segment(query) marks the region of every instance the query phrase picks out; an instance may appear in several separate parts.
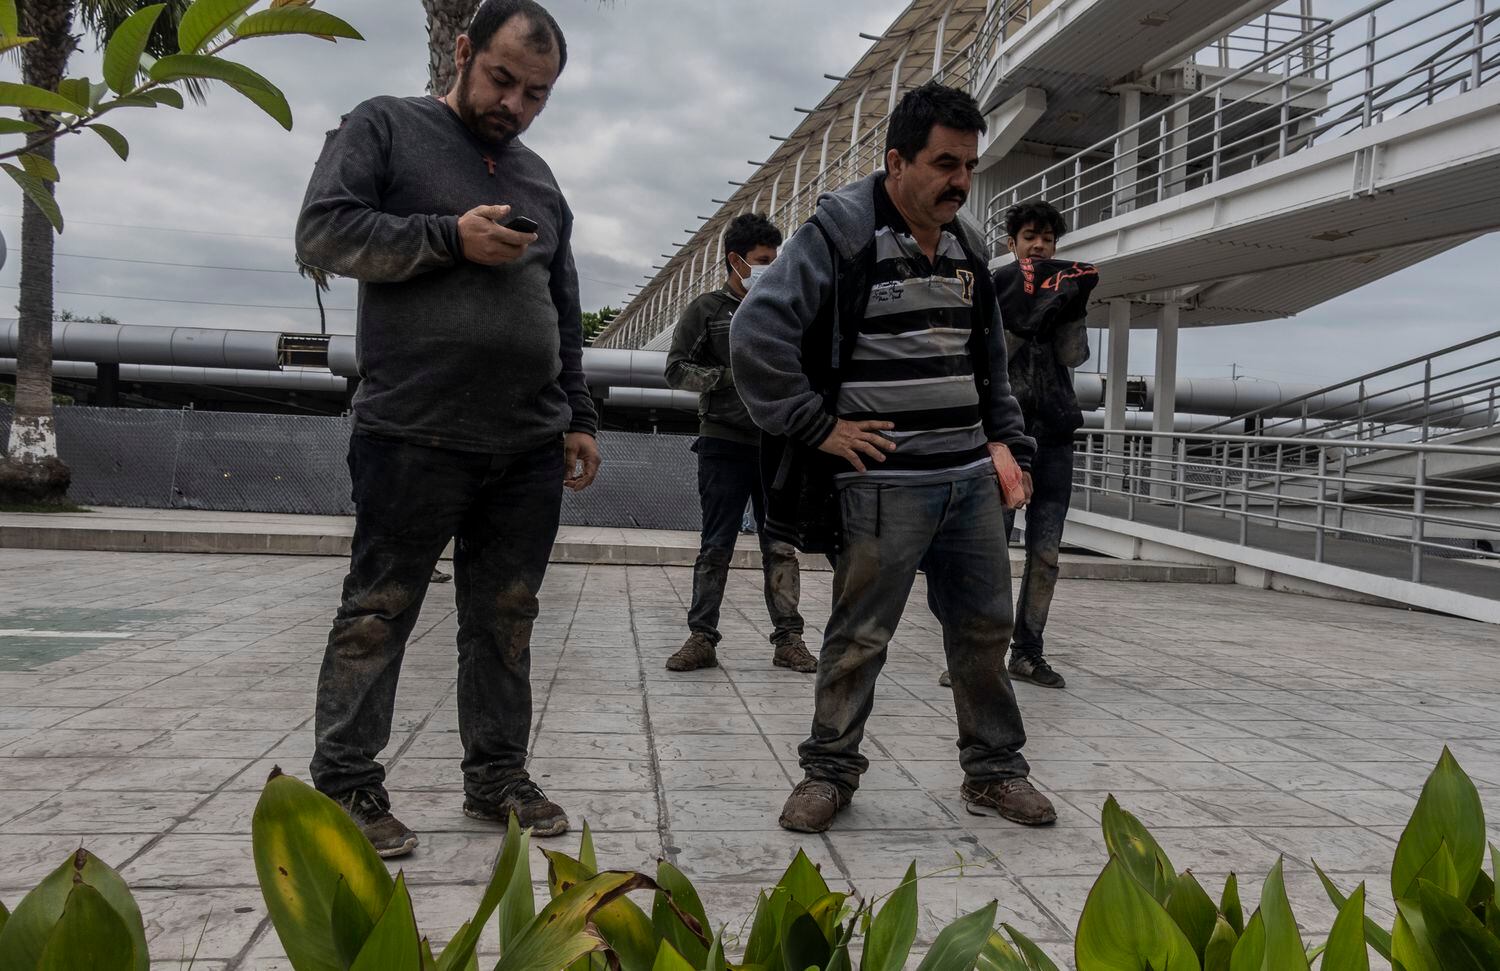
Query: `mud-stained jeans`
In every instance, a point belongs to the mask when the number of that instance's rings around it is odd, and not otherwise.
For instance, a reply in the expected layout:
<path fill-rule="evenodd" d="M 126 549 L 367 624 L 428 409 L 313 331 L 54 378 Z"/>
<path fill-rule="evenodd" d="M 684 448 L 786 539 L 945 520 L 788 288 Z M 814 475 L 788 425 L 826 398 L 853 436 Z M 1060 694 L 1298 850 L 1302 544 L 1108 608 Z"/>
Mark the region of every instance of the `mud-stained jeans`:
<path fill-rule="evenodd" d="M 1010 573 L 998 482 L 991 476 L 938 485 L 908 486 L 852 485 L 841 492 L 845 545 L 836 558 L 831 615 L 827 625 L 816 680 L 815 713 L 811 736 L 798 749 L 805 775 L 830 781 L 852 793 L 869 763 L 859 750 L 888 646 L 902 616 L 918 569 L 926 573 L 930 600 L 941 626 L 957 711 L 959 761 L 969 781 L 976 784 L 1027 776 L 1030 768 L 1021 753 L 1025 740 L 1023 723 L 1003 660 L 1012 625 Z"/>
<path fill-rule="evenodd" d="M 1017 602 L 1013 645 L 1015 653 L 1039 656 L 1044 653 L 1044 633 L 1059 574 L 1059 554 L 1073 487 L 1073 445 L 1067 444 L 1040 444 L 1032 465 L 1033 497 L 1026 509 L 1025 543 L 1026 557 Z M 1007 511 L 1005 518 L 1006 537 L 1010 537 L 1015 517 L 1014 513 Z"/>
<path fill-rule="evenodd" d="M 417 621 L 434 566 L 450 539 L 455 540 L 455 588 L 458 622 L 458 710 L 466 793 L 492 799 L 509 783 L 523 776 L 531 723 L 530 640 L 541 585 L 558 526 L 563 478 L 562 440 L 526 453 L 495 455 L 435 449 L 357 433 L 351 439 L 349 459 L 356 511 L 351 563 L 329 639 L 318 685 L 312 778 L 319 791 L 336 796 L 359 788 L 383 792 L 384 769 L 376 757 L 389 743 L 399 675 L 407 642 Z"/>
<path fill-rule="evenodd" d="M 698 478 L 702 520 L 700 551 L 694 568 L 692 600 L 688 620 L 689 630 L 706 635 L 714 645 L 720 641 L 719 618 L 730 565 L 747 501 L 751 504 L 758 529 L 764 517 L 764 500 L 760 477 L 758 447 L 703 436 L 693 445 L 698 458 Z M 803 633 L 805 623 L 799 612 L 800 572 L 795 550 L 788 544 L 766 540 L 761 538 L 765 601 L 773 629 L 771 641 L 778 645 Z"/>

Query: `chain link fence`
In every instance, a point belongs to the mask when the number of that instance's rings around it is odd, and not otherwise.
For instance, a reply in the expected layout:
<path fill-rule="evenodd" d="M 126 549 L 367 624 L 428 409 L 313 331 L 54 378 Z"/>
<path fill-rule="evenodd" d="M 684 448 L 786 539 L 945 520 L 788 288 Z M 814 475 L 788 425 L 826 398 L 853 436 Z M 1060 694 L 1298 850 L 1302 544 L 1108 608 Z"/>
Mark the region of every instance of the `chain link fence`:
<path fill-rule="evenodd" d="M 238 512 L 344 515 L 353 514 L 346 458 L 351 421 L 344 417 L 332 417 L 60 406 L 55 410 L 60 458 L 73 470 L 72 500 L 84 505 L 198 509 Z M 695 458 L 690 452 L 691 437 L 605 432 L 598 438 L 605 465 L 593 487 L 580 494 L 565 493 L 561 520 L 568 525 L 698 530 L 700 525 Z M 0 403 L 0 442 L 8 443 L 12 408 Z"/>

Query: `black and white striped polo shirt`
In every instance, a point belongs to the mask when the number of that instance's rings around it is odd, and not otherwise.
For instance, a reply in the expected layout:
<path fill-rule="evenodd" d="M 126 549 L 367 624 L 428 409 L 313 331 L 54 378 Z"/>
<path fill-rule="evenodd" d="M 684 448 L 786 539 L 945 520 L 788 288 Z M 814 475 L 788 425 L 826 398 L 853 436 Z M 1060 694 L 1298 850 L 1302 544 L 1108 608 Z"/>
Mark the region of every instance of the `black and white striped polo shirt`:
<path fill-rule="evenodd" d="M 867 472 L 840 472 L 837 483 L 936 484 L 992 474 L 969 347 L 976 271 L 956 236 L 944 229 L 933 261 L 921 250 L 880 185 L 876 190 L 879 219 L 868 303 L 849 362 L 845 367 L 837 401 L 838 416 L 848 420 L 886 420 L 896 427 L 885 434 L 898 444 L 883 463 L 866 460 Z"/>

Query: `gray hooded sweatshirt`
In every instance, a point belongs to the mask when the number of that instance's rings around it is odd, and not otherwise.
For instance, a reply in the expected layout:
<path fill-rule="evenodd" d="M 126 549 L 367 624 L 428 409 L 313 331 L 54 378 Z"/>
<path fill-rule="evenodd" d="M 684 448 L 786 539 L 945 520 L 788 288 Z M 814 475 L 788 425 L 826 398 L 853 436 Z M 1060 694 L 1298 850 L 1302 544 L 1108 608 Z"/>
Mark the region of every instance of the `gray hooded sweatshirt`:
<path fill-rule="evenodd" d="M 769 434 L 789 437 L 815 448 L 831 434 L 836 421 L 818 381 L 819 364 L 803 360 L 805 334 L 830 304 L 848 304 L 851 286 L 868 286 L 878 220 L 874 189 L 886 175 L 882 172 L 820 198 L 815 216 L 792 236 L 766 274 L 759 279 L 733 318 L 731 333 L 732 366 L 739 392 L 756 424 Z M 987 351 L 987 368 L 974 376 L 981 393 L 979 409 L 986 441 L 1007 444 L 1021 468 L 1029 470 L 1036 442 L 1025 434 L 1023 416 L 1010 388 L 1003 328 L 985 266 L 976 267 L 983 281 L 975 295 L 983 295 L 988 306 L 974 306 L 973 324 Z M 956 224 L 947 228 L 965 240 L 971 253 L 982 254 L 977 231 Z M 857 269 L 841 280 L 839 270 Z"/>

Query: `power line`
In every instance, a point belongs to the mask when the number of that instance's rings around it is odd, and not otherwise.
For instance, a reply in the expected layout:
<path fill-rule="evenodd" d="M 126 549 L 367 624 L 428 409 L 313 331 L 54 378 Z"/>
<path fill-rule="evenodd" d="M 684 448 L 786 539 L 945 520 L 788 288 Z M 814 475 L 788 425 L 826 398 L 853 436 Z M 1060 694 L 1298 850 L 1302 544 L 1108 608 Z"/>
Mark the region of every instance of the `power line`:
<path fill-rule="evenodd" d="M 54 294 L 100 298 L 114 300 L 125 300 L 177 304 L 199 305 L 253 309 L 268 309 L 310 311 L 316 308 L 303 305 L 275 305 L 191 300 L 163 298 L 156 298 L 64 290 L 54 290 Z M 356 312 L 356 308 L 324 307 L 327 312 Z M 19 287 L 12 285 L 0 285 L 3 289 L 19 290 Z"/>
<path fill-rule="evenodd" d="M 198 264 L 114 257 L 85 254 L 64 253 L 58 252 L 54 256 L 82 259 L 159 266 L 225 271 L 289 274 L 297 275 L 298 271 L 294 269 L 261 268 Z"/>
<path fill-rule="evenodd" d="M 239 233 L 131 224 L 125 224 L 68 218 L 68 223 L 158 232 L 175 233 L 241 238 L 292 241 L 293 237 L 276 235 Z M 0 211 L 0 216 L 17 220 L 22 217 L 18 214 Z"/>

